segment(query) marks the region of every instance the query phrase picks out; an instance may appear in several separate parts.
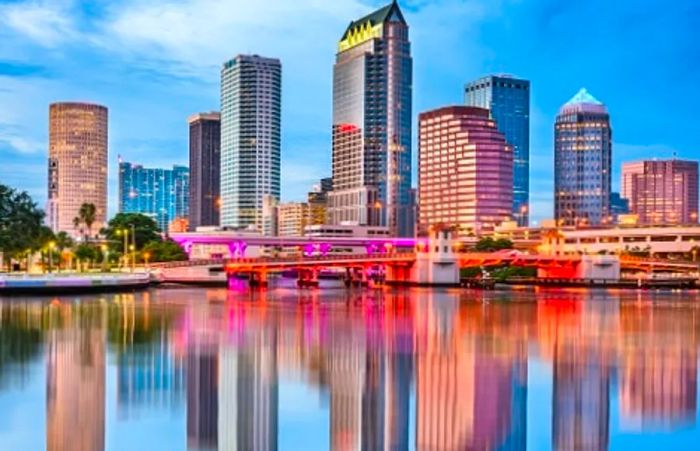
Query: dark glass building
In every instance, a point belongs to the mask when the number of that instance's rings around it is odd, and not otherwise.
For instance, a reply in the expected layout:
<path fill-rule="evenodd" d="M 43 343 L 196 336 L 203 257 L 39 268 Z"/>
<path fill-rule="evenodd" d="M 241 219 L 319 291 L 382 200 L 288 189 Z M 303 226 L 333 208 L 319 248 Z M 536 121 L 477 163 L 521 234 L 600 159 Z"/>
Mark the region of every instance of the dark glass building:
<path fill-rule="evenodd" d="M 139 165 L 119 160 L 119 213 L 141 213 L 154 219 L 162 231 L 167 232 L 171 223 L 176 219 L 188 217 L 189 201 L 189 168 L 182 166 L 175 166 L 171 169 L 151 168 L 145 168 Z"/>
<path fill-rule="evenodd" d="M 529 123 L 530 101 L 530 81 L 521 79 L 517 79 L 507 75 L 490 75 L 469 83 L 465 87 L 465 105 L 470 106 L 485 108 L 491 111 L 491 117 L 496 123 L 498 129 L 505 137 L 507 142 L 513 149 L 513 218 L 522 226 L 528 226 L 529 210 Z"/>
<path fill-rule="evenodd" d="M 200 113 L 189 117 L 190 194 L 189 215 L 189 230 L 193 231 L 200 226 L 219 226 L 220 178 L 220 115 L 217 111 L 209 113 Z"/>
<path fill-rule="evenodd" d="M 630 213 L 630 209 L 629 200 L 622 197 L 619 192 L 611 192 L 610 203 L 610 210 L 611 222 L 615 224 L 618 222 L 618 217 L 621 215 L 626 215 Z"/>
<path fill-rule="evenodd" d="M 346 223 L 388 226 L 394 235 L 413 236 L 413 218 L 410 192 L 411 184 L 412 62 L 407 24 L 397 3 L 393 3 L 349 24 L 339 43 L 333 73 L 333 123 L 332 127 L 333 155 L 333 191 L 329 196 L 329 219 L 332 224 Z"/>
<path fill-rule="evenodd" d="M 571 100 L 562 106 L 556 119 L 555 132 L 555 217 L 559 225 L 568 226 L 597 226 L 610 221 L 612 135 L 609 116 L 607 108 L 582 88 Z"/>

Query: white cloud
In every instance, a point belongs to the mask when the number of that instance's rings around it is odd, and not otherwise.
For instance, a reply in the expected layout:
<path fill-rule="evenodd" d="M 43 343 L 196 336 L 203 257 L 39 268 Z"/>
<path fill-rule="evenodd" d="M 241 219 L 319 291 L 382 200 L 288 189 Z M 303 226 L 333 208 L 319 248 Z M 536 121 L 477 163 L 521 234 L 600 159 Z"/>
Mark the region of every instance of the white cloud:
<path fill-rule="evenodd" d="M 33 1 L 7 4 L 0 7 L 0 23 L 4 23 L 7 27 L 45 47 L 54 48 L 74 38 L 77 34 L 70 9 L 71 3 L 59 0 L 51 0 L 47 1 Z"/>
<path fill-rule="evenodd" d="M 13 151 L 20 154 L 32 154 L 44 151 L 46 148 L 45 144 L 39 141 L 26 137 L 3 133 L 0 137 L 0 146 L 5 145 L 9 147 Z"/>

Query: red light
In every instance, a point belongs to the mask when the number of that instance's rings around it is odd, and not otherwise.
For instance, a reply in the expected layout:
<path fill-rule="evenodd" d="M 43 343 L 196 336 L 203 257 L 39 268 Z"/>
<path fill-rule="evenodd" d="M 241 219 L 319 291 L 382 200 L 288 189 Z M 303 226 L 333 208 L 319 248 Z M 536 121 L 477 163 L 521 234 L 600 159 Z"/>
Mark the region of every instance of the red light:
<path fill-rule="evenodd" d="M 358 131 L 359 129 L 356 125 L 348 123 L 344 123 L 342 124 L 338 124 L 338 128 L 341 133 L 348 133 Z"/>

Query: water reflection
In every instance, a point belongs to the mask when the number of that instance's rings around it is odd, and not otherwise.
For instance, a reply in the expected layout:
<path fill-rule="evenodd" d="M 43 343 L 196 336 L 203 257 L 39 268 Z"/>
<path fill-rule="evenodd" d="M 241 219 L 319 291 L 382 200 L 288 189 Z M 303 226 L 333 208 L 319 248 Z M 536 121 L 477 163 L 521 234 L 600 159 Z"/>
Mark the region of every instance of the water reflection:
<path fill-rule="evenodd" d="M 3 394 L 32 394 L 42 356 L 45 360 L 45 445 L 49 450 L 103 450 L 144 445 L 108 431 L 165 413 L 172 416 L 162 430 L 151 429 L 152 445 L 158 447 L 158 437 L 183 438 L 176 447 L 195 450 L 258 450 L 299 449 L 279 437 L 293 435 L 309 449 L 360 450 L 523 450 L 527 449 L 584 450 L 624 449 L 625 439 L 665 432 L 665 440 L 688 440 L 688 429 L 697 440 L 697 294 L 587 291 L 509 291 L 489 293 L 417 290 L 354 293 L 286 292 L 231 293 L 224 290 L 159 290 L 145 293 L 84 298 L 0 300 L 0 409 L 13 408 Z M 302 415 L 310 409 L 325 413 L 325 422 L 289 432 L 295 414 Z M 319 394 L 319 398 L 303 400 L 310 406 L 280 405 L 300 384 Z M 545 433 L 550 436 L 546 444 L 536 440 Z M 0 446 L 6 437 L 0 429 Z M 541 387 L 550 387 L 543 397 Z"/>

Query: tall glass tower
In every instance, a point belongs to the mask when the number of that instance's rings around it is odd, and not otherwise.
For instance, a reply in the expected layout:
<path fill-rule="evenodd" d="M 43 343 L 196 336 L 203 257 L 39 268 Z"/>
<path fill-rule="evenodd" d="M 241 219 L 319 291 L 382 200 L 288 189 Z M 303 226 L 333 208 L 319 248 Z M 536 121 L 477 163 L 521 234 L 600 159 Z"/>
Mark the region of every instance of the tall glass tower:
<path fill-rule="evenodd" d="M 222 226 L 262 229 L 263 196 L 270 195 L 279 200 L 280 194 L 280 138 L 281 116 L 281 64 L 279 60 L 252 55 L 239 55 L 223 64 L 221 71 L 221 201 L 220 222 Z"/>
<path fill-rule="evenodd" d="M 584 89 L 581 89 L 572 99 L 560 108 L 555 126 L 555 217 L 559 225 L 570 226 L 588 226 L 603 225 L 610 222 L 612 132 L 607 108 Z"/>
<path fill-rule="evenodd" d="M 172 221 L 181 218 L 187 218 L 189 213 L 189 168 L 182 166 L 175 166 L 171 169 L 145 168 L 141 165 L 125 162 L 119 159 L 119 213 L 140 213 L 148 216 L 155 220 L 162 231 L 167 232 Z"/>
<path fill-rule="evenodd" d="M 530 102 L 530 81 L 521 79 L 517 79 L 507 75 L 491 75 L 479 79 L 465 85 L 465 105 L 489 109 L 491 113 L 491 118 L 496 121 L 497 128 L 505 137 L 507 142 L 513 149 L 513 218 L 522 226 L 528 226 L 529 210 L 529 124 Z"/>
<path fill-rule="evenodd" d="M 413 236 L 414 218 L 411 196 L 412 61 L 408 36 L 408 26 L 397 3 L 394 2 L 349 24 L 339 43 L 333 73 L 333 192 L 329 194 L 329 219 L 332 224 L 349 223 L 364 225 L 387 225 L 395 236 Z"/>

